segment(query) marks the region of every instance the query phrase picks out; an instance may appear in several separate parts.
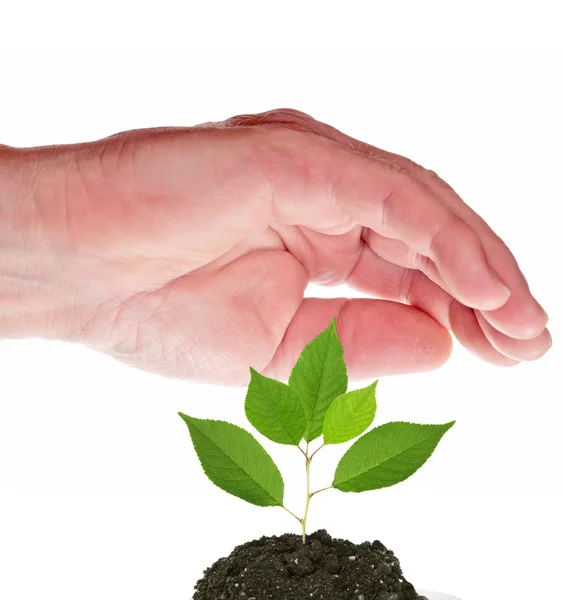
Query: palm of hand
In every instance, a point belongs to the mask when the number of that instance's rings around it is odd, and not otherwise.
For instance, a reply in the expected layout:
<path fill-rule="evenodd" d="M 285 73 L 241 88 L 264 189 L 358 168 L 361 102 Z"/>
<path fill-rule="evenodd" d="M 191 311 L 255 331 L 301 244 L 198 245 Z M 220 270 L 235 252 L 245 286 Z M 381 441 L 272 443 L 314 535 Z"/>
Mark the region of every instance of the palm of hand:
<path fill-rule="evenodd" d="M 459 285 L 445 263 L 442 269 L 411 247 L 402 235 L 385 235 L 389 217 L 378 232 L 357 219 L 357 199 L 352 197 L 348 210 L 335 201 L 337 180 L 326 178 L 327 160 L 349 162 L 349 149 L 337 147 L 339 133 L 313 122 L 304 123 L 301 114 L 275 113 L 276 128 L 271 130 L 272 114 L 257 124 L 242 118 L 221 127 L 133 132 L 75 150 L 73 176 L 67 177 L 63 226 L 68 246 L 58 249 L 79 308 L 77 338 L 135 366 L 196 381 L 238 385 L 247 384 L 249 364 L 270 376 L 285 378 L 303 346 L 336 316 L 352 379 L 429 369 L 441 365 L 448 357 L 452 345 L 446 327 L 451 328 L 467 347 L 497 364 L 514 364 L 515 359 L 536 357 L 547 349 L 542 310 L 529 301 L 527 324 L 511 322 L 513 298 L 497 311 L 500 328 L 529 329 L 518 340 L 488 329 L 483 314 L 455 299 L 476 287 Z M 332 285 L 345 282 L 381 300 L 336 298 L 323 300 L 303 297 L 308 281 Z M 301 162 L 309 147 L 315 151 L 317 163 Z M 292 150 L 296 135 L 302 149 L 297 162 Z M 504 347 L 498 345 L 498 336 L 508 337 Z"/>

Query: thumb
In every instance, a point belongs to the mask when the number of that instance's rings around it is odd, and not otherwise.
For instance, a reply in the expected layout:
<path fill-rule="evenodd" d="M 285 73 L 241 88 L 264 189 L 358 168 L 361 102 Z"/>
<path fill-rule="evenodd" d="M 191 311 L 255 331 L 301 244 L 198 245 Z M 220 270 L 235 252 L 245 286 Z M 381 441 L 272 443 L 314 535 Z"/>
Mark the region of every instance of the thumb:
<path fill-rule="evenodd" d="M 287 379 L 304 346 L 325 329 L 333 318 L 337 316 L 337 330 L 344 349 L 344 357 L 351 380 L 371 379 L 381 376 L 429 371 L 441 367 L 448 359 L 452 350 L 452 342 L 449 332 L 425 312 L 410 306 L 382 300 L 334 298 L 329 299 L 305 298 L 292 320 L 273 358 L 263 372 L 267 376 L 279 379 Z"/>

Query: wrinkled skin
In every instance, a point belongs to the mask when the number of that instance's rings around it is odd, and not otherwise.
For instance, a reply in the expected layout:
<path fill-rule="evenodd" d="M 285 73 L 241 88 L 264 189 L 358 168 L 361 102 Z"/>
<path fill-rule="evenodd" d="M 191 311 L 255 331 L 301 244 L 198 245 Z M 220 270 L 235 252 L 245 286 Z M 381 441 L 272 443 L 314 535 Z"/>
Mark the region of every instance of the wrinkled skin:
<path fill-rule="evenodd" d="M 197 381 L 231 385 L 248 384 L 250 365 L 269 376 L 285 379 L 302 348 L 336 316 L 351 380 L 433 369 L 445 363 L 451 352 L 450 330 L 468 350 L 499 366 L 540 358 L 551 345 L 546 315 L 533 296 L 509 249 L 442 179 L 410 160 L 362 143 L 298 111 L 278 110 L 195 127 L 136 130 L 85 144 L 13 150 L 12 169 L 23 180 L 12 218 L 26 266 L 26 282 L 17 293 L 36 308 L 26 315 L 13 308 L 13 325 L 4 323 L 4 335 L 37 335 L 79 341 L 137 367 Z M 303 298 L 308 282 L 332 285 L 344 283 L 367 294 L 370 298 Z"/>

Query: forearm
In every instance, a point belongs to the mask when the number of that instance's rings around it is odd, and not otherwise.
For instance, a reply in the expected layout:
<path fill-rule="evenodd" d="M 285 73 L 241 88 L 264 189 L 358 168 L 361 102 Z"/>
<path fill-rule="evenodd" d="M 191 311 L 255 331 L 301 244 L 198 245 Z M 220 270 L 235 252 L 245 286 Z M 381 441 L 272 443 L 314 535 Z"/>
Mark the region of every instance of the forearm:
<path fill-rule="evenodd" d="M 66 338 L 72 325 L 73 302 L 71 286 L 65 285 L 53 240 L 45 227 L 44 205 L 40 210 L 37 200 L 40 193 L 46 196 L 59 193 L 60 184 L 56 169 L 51 169 L 52 161 L 46 160 L 40 150 L 23 150 L 0 146 L 0 337 L 8 338 L 31 337 Z"/>

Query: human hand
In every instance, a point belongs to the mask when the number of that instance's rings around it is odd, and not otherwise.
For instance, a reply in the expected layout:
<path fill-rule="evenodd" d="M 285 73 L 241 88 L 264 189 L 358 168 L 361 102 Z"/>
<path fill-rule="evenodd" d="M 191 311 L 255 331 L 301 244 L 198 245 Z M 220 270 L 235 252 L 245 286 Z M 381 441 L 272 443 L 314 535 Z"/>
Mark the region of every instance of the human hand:
<path fill-rule="evenodd" d="M 446 362 L 451 350 L 449 328 L 466 348 L 496 365 L 510 365 L 541 357 L 551 345 L 546 314 L 532 296 L 511 252 L 492 231 L 439 176 L 407 159 L 359 142 L 297 111 L 278 110 L 195 127 L 138 130 L 83 144 L 26 149 L 0 149 L 0 208 L 7 217 L 0 226 L 0 335 L 51 337 L 81 342 L 135 366 L 196 381 L 236 385 L 248 384 L 250 365 L 271 377 L 286 378 L 301 349 L 335 316 L 351 379 L 432 369 Z M 303 298 L 308 282 L 332 285 L 346 283 L 375 299 Z"/>

